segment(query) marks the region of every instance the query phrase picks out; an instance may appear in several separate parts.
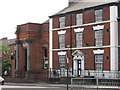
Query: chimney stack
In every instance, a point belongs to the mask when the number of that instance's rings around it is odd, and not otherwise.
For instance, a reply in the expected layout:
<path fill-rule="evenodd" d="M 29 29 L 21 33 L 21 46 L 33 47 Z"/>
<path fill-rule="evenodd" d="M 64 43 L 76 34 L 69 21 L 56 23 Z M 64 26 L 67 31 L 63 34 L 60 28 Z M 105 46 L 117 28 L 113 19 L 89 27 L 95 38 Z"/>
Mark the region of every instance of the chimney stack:
<path fill-rule="evenodd" d="M 5 38 L 2 38 L 2 40 L 7 40 L 7 37 L 3 37 Z"/>
<path fill-rule="evenodd" d="M 69 0 L 69 5 L 73 4 L 74 3 L 80 1 L 78 0 Z"/>

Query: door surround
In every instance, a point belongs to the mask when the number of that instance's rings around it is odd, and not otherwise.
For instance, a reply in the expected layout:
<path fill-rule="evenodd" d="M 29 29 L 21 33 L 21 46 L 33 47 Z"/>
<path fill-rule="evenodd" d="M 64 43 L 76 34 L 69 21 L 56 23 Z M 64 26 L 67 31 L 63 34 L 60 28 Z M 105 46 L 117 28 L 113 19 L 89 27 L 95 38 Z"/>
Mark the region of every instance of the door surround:
<path fill-rule="evenodd" d="M 79 74 L 83 73 L 81 71 L 84 71 L 84 56 L 86 55 L 82 51 L 79 50 L 77 50 L 72 53 L 72 56 L 73 56 L 73 72 L 75 73 L 73 74 L 74 76 L 80 76 Z M 80 67 L 78 68 L 78 62 L 79 60 L 81 61 L 81 69 L 79 69 Z M 81 71 L 78 70 L 81 70 Z M 80 72 L 80 73 L 79 72 Z"/>

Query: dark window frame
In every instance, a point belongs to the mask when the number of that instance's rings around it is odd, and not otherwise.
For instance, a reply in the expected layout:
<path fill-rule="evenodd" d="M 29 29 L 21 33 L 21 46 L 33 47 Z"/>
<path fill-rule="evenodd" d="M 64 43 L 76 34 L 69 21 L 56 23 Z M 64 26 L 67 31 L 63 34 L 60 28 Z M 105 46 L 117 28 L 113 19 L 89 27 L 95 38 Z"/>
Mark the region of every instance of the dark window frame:
<path fill-rule="evenodd" d="M 58 58 L 58 63 L 59 69 L 61 69 L 60 64 L 60 59 L 59 61 L 60 56 L 64 56 L 65 61 L 65 65 L 64 69 L 66 69 L 66 55 L 59 55 Z"/>
<path fill-rule="evenodd" d="M 95 31 L 99 31 L 102 30 L 102 34 L 103 34 L 103 30 L 104 29 L 100 29 L 98 30 L 94 30 L 94 46 L 96 46 L 96 41 L 95 35 Z M 102 45 L 97 45 L 98 46 L 103 46 L 104 44 L 104 42 L 103 35 L 102 35 Z"/>
<path fill-rule="evenodd" d="M 48 52 L 47 54 L 48 49 L 46 47 L 42 47 L 43 51 L 43 69 L 47 69 L 48 67 L 48 64 L 46 64 L 47 66 L 45 66 L 45 59 L 46 60 L 48 60 Z M 46 48 L 47 51 L 45 51 Z M 46 53 L 46 54 L 45 55 L 45 53 Z M 46 57 L 46 55 L 47 55 L 47 56 Z"/>
<path fill-rule="evenodd" d="M 82 25 L 83 23 L 83 12 L 79 13 L 76 13 L 75 16 L 76 17 L 75 20 L 75 24 L 78 25 Z M 78 14 L 82 14 L 82 23 L 81 24 L 77 24 L 77 16 Z"/>
<path fill-rule="evenodd" d="M 94 22 L 99 22 L 103 21 L 103 8 L 99 8 L 101 9 L 95 9 L 94 12 Z M 96 21 L 96 17 L 95 12 L 96 11 L 98 10 L 102 10 L 102 20 L 100 21 Z"/>
<path fill-rule="evenodd" d="M 82 33 L 82 46 L 79 46 L 79 47 L 83 47 L 83 32 L 76 32 L 75 35 L 75 47 L 77 47 L 78 49 L 77 45 L 76 34 L 81 33 Z"/>
<path fill-rule="evenodd" d="M 66 17 L 65 16 L 61 16 L 60 18 L 59 16 L 59 28 L 64 28 L 66 25 Z M 63 18 L 64 18 L 64 27 L 60 27 L 61 25 L 60 19 Z"/>
<path fill-rule="evenodd" d="M 104 69 L 104 54 L 94 54 L 94 70 L 97 71 L 103 71 Z M 96 63 L 95 56 L 97 55 L 102 55 L 103 56 L 102 63 L 102 70 L 96 70 Z"/>
<path fill-rule="evenodd" d="M 59 42 L 60 35 L 64 35 L 64 36 L 65 37 L 65 35 L 66 34 L 59 34 L 58 37 L 58 48 L 61 49 L 65 48 L 65 44 L 64 42 L 64 47 L 60 47 L 60 40 Z M 64 38 L 64 40 L 66 39 Z"/>

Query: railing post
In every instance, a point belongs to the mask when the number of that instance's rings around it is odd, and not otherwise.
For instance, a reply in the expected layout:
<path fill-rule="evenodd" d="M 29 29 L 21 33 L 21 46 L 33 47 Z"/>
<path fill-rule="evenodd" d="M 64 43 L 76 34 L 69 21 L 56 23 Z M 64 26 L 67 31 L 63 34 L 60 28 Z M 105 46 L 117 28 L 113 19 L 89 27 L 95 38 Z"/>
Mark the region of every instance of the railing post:
<path fill-rule="evenodd" d="M 96 78 L 97 90 L 98 90 L 98 84 L 99 86 L 98 82 L 99 84 L 98 78 L 99 77 Z"/>
<path fill-rule="evenodd" d="M 49 71 L 47 66 L 47 85 L 48 83 L 48 71 Z"/>
<path fill-rule="evenodd" d="M 60 69 L 60 79 L 61 77 L 61 67 Z"/>

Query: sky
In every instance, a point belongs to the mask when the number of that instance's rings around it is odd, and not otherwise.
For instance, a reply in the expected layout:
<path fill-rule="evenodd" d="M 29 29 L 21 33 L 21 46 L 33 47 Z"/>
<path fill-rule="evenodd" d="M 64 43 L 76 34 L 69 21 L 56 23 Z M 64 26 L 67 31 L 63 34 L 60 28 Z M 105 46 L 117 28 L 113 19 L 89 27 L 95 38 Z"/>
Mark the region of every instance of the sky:
<path fill-rule="evenodd" d="M 10 39 L 16 38 L 15 32 L 16 30 L 16 25 L 19 25 L 24 24 L 29 22 L 38 23 L 42 23 L 50 18 L 47 16 L 49 16 L 53 15 L 58 12 L 64 8 L 68 6 L 68 0 L 0 0 L 0 39 L 5 37 L 9 37 L 7 38 Z"/>

